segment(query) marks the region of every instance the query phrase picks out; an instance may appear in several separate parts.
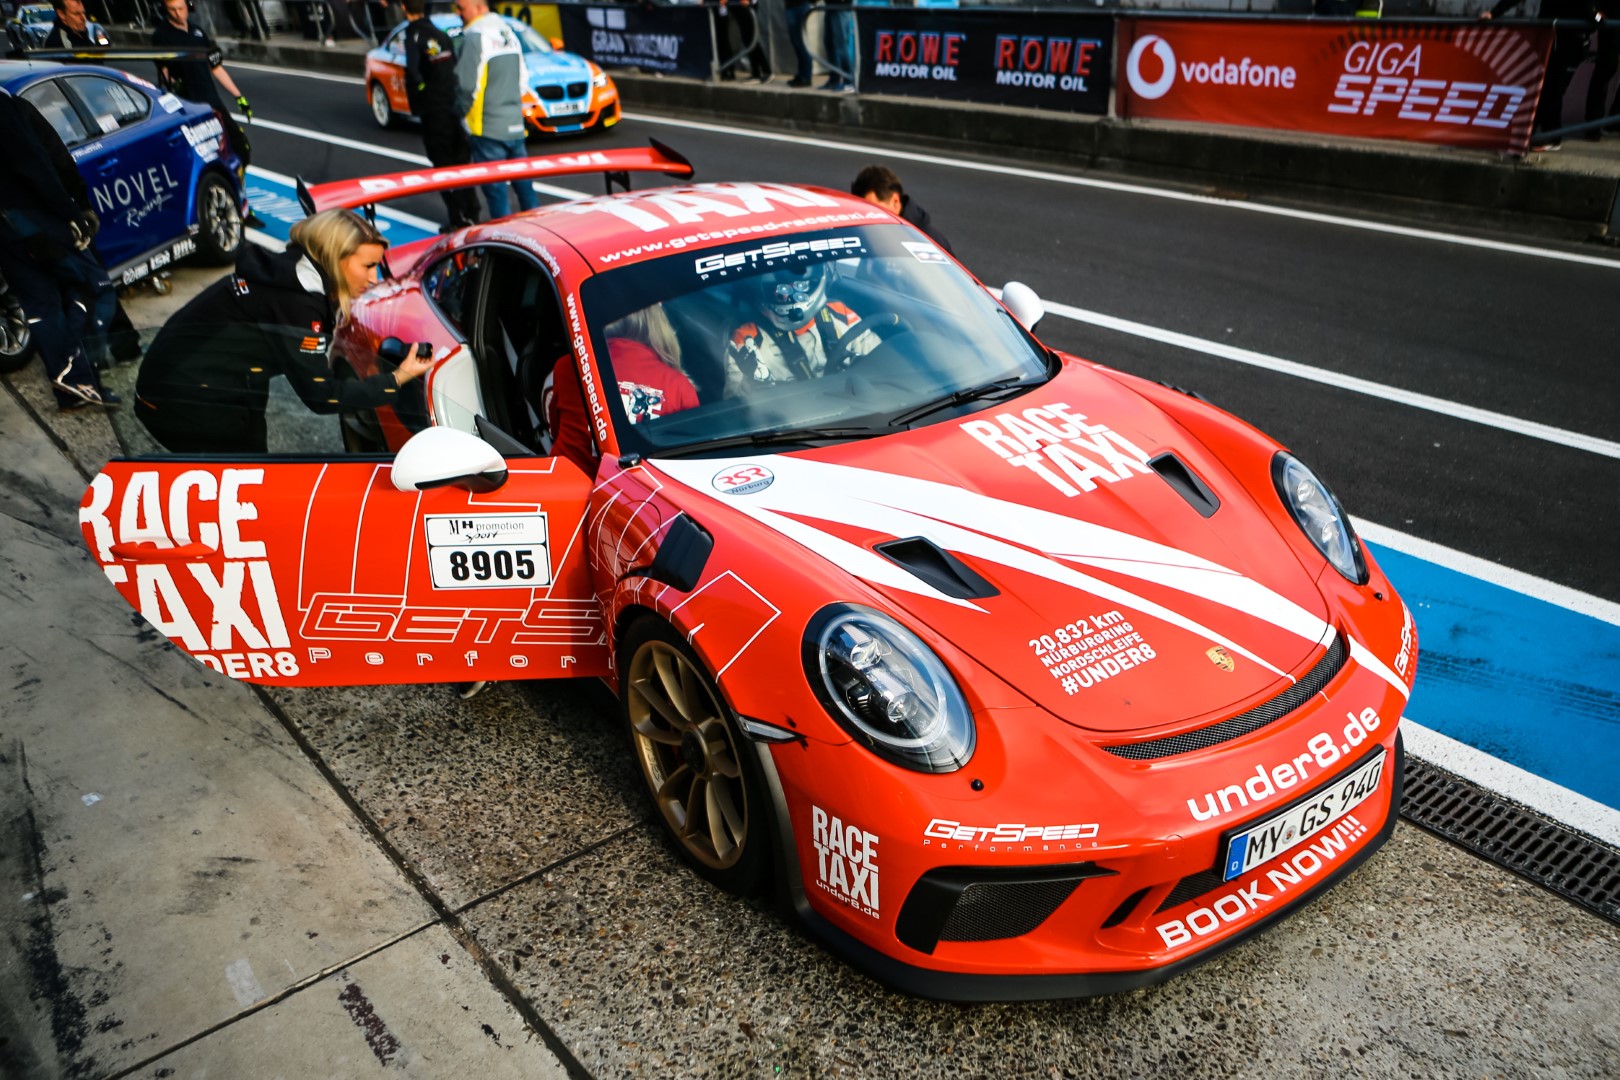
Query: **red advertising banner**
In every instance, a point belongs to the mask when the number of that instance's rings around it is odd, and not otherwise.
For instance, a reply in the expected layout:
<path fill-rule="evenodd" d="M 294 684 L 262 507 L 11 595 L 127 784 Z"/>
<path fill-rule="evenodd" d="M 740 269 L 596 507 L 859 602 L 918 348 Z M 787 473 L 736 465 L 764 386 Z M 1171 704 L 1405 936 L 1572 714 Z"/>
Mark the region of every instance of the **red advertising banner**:
<path fill-rule="evenodd" d="M 1553 36 L 1549 27 L 1465 21 L 1452 24 L 1390 21 L 1197 20 L 1120 18 L 1116 107 L 1121 117 L 1185 120 L 1371 138 L 1400 139 L 1512 152 L 1526 150 Z"/>

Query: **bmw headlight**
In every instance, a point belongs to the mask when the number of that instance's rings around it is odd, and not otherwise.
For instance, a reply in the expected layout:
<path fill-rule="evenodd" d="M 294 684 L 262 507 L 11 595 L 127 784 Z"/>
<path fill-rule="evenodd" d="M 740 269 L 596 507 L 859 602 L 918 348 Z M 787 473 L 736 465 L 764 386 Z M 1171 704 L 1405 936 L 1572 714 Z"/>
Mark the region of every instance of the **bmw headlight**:
<path fill-rule="evenodd" d="M 964 697 L 942 662 L 916 635 L 887 616 L 867 608 L 840 604 L 821 609 L 806 628 L 802 658 L 810 683 L 831 716 L 858 741 L 890 762 L 921 772 L 951 772 L 968 763 L 975 746 L 975 728 Z"/>
<path fill-rule="evenodd" d="M 1274 482 L 1285 505 L 1310 541 L 1344 578 L 1356 584 L 1364 584 L 1368 576 L 1361 546 L 1341 506 L 1331 492 L 1313 472 L 1290 454 L 1280 451 L 1273 460 L 1272 471 Z"/>
<path fill-rule="evenodd" d="M 608 77 L 605 71 L 593 63 L 591 65 L 592 76 L 591 81 L 593 87 L 597 88 L 601 88 L 606 86 L 608 82 Z"/>

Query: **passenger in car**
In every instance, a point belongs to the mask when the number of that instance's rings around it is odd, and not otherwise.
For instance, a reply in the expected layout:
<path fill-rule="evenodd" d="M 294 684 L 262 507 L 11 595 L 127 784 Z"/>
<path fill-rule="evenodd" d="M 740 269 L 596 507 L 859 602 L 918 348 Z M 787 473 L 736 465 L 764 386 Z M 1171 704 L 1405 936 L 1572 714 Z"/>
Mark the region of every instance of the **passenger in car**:
<path fill-rule="evenodd" d="M 391 405 L 398 388 L 429 371 L 433 359 L 419 352 L 406 357 L 398 367 L 361 379 L 341 376 L 327 357 L 336 326 L 347 318 L 351 300 L 374 283 L 388 242 L 365 220 L 350 210 L 327 210 L 293 225 L 287 250 L 275 254 L 255 245 L 244 245 L 235 272 L 203 290 L 169 320 L 148 349 L 136 382 L 136 413 L 157 441 L 175 453 L 264 453 L 267 449 L 266 410 L 271 379 L 283 375 L 307 407 L 320 414 Z"/>
<path fill-rule="evenodd" d="M 819 377 L 825 373 L 831 356 L 846 359 L 868 353 L 880 343 L 875 334 L 862 330 L 846 347 L 840 340 L 860 323 L 860 316 L 846 305 L 828 297 L 830 270 L 825 262 L 770 272 L 754 282 L 760 319 L 743 323 L 730 334 L 725 345 L 725 397 L 745 396 L 769 384 Z"/>
<path fill-rule="evenodd" d="M 606 330 L 608 361 L 629 424 L 648 422 L 700 404 L 698 393 L 682 367 L 677 335 L 661 304 L 654 304 L 610 323 Z M 542 394 L 553 439 L 552 454 L 572 459 L 588 473 L 594 473 L 599 452 L 593 447 L 578 375 L 577 360 L 571 352 L 559 360 Z"/>

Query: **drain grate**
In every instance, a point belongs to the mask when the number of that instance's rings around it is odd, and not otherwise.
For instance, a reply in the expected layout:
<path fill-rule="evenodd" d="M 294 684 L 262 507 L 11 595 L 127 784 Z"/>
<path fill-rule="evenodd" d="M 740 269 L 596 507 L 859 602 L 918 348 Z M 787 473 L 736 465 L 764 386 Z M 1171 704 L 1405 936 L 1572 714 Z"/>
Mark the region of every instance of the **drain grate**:
<path fill-rule="evenodd" d="M 1408 820 L 1613 922 L 1620 924 L 1620 852 L 1480 788 L 1447 771 L 1409 756 L 1406 763 L 1405 790 L 1400 814 Z"/>

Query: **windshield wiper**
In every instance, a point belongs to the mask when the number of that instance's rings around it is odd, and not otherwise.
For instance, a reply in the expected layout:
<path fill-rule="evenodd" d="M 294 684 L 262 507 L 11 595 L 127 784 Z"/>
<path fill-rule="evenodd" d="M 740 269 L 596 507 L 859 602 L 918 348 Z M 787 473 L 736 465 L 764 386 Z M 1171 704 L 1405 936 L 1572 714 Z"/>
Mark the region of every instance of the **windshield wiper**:
<path fill-rule="evenodd" d="M 796 444 L 847 441 L 889 434 L 887 429 L 868 426 L 846 426 L 790 429 L 780 429 L 726 436 L 690 443 L 668 450 L 658 451 L 648 456 L 679 458 L 702 452 L 738 448 L 753 448 Z"/>
<path fill-rule="evenodd" d="M 1039 383 L 1044 379 L 1031 379 L 1024 376 L 1012 376 L 950 393 L 892 417 L 889 422 L 891 427 L 903 426 L 939 411 L 970 402 L 992 397 Z"/>

